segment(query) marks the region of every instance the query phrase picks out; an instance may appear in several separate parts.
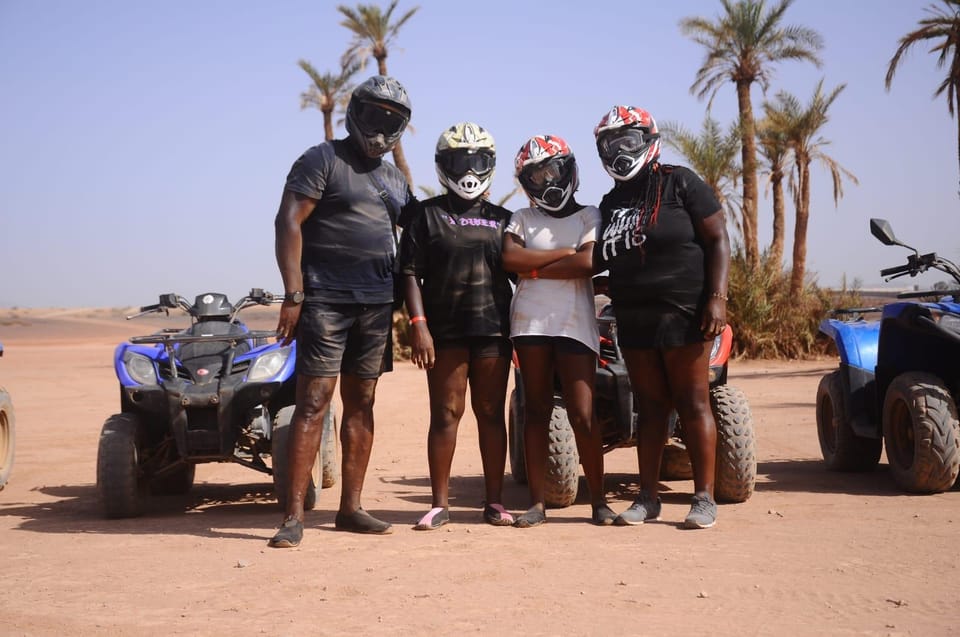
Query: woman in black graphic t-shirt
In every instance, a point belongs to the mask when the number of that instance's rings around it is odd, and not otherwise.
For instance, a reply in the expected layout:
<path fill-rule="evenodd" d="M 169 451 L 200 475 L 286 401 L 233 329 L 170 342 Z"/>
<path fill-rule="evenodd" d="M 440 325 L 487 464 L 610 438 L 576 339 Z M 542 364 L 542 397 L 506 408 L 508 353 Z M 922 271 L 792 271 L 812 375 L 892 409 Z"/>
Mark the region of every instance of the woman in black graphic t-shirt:
<path fill-rule="evenodd" d="M 693 469 L 695 494 L 684 527 L 707 528 L 716 524 L 716 505 L 713 494 L 716 457 L 716 424 L 710 408 L 708 366 L 711 342 L 722 330 L 726 321 L 727 281 L 730 248 L 721 207 L 709 187 L 689 168 L 659 164 L 660 139 L 655 121 L 647 111 L 629 106 L 614 106 L 594 129 L 602 165 L 616 182 L 600 204 L 603 226 L 595 251 L 597 270 L 609 269 L 609 292 L 617 321 L 617 332 L 637 404 L 639 437 L 638 446 L 641 492 L 635 502 L 615 520 L 617 524 L 632 525 L 659 518 L 661 507 L 657 492 L 662 451 L 667 439 L 670 413 L 675 408 L 680 418 Z"/>
<path fill-rule="evenodd" d="M 512 525 L 514 518 L 502 505 L 501 499 L 507 444 L 504 408 L 511 353 L 509 318 L 512 290 L 507 273 L 501 268 L 501 247 L 504 228 L 510 218 L 510 212 L 487 201 L 486 196 L 495 168 L 495 145 L 490 133 L 474 123 L 464 122 L 448 128 L 439 138 L 436 156 L 437 172 L 446 193 L 426 201 L 401 238 L 399 268 L 405 279 L 405 299 L 411 318 L 412 361 L 427 372 L 430 407 L 428 454 L 432 492 L 432 507 L 415 526 L 418 530 L 434 530 L 449 522 L 448 485 L 459 423 L 465 409 L 466 390 L 469 383 L 473 411 L 478 423 L 480 449 L 485 479 L 484 521 L 497 526 Z"/>

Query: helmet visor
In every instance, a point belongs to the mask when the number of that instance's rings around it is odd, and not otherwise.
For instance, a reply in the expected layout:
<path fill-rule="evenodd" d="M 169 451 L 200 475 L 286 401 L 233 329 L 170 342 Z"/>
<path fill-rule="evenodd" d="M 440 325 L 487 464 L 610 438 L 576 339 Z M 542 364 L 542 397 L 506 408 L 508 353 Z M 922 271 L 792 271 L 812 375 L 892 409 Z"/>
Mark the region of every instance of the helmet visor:
<path fill-rule="evenodd" d="M 632 155 L 641 152 L 657 136 L 646 134 L 639 128 L 621 128 L 602 133 L 597 140 L 597 146 L 601 158 L 610 161 L 622 154 Z"/>
<path fill-rule="evenodd" d="M 438 154 L 436 160 L 443 172 L 454 177 L 460 177 L 470 172 L 481 177 L 493 170 L 495 166 L 495 157 L 493 153 L 482 151 L 472 151 L 464 149 L 450 151 Z"/>
<path fill-rule="evenodd" d="M 406 116 L 381 104 L 369 102 L 359 102 L 356 106 L 355 121 L 361 133 L 367 136 L 373 136 L 381 134 L 388 138 L 398 135 L 404 130 L 408 120 Z"/>
<path fill-rule="evenodd" d="M 532 192 L 542 192 L 548 187 L 564 183 L 569 179 L 573 166 L 573 159 L 571 155 L 562 157 L 555 157 L 540 163 L 527 166 L 523 168 L 519 177 L 522 185 Z"/>

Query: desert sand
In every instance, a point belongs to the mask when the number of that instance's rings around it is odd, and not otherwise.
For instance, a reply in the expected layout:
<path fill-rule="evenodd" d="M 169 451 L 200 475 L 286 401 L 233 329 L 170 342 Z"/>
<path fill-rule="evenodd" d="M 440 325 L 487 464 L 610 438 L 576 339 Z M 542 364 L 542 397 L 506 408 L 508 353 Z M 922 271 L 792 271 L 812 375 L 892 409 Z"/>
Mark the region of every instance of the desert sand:
<path fill-rule="evenodd" d="M 474 418 L 464 416 L 453 470 L 451 524 L 435 532 L 415 532 L 411 525 L 431 506 L 425 447 L 427 408 L 424 374 L 406 361 L 380 381 L 376 409 L 376 440 L 364 492 L 365 508 L 395 524 L 392 536 L 374 537 L 337 532 L 332 528 L 340 485 L 323 491 L 316 510 L 307 513 L 304 543 L 290 551 L 265 546 L 282 517 L 268 476 L 234 464 L 200 464 L 191 494 L 153 499 L 142 518 L 105 520 L 98 510 L 95 485 L 97 443 L 103 420 L 120 409 L 111 352 L 125 338 L 184 323 L 182 317 L 123 320 L 126 310 L 31 310 L 0 310 L 0 383 L 11 392 L 17 420 L 17 456 L 9 484 L 0 494 L 0 635 L 442 635 L 515 633 L 521 635 L 944 635 L 960 633 L 960 490 L 929 496 L 905 495 L 893 484 L 884 458 L 876 471 L 864 474 L 831 474 L 821 463 L 813 408 L 818 381 L 837 361 L 732 361 L 729 382 L 749 396 L 757 434 L 759 467 L 755 495 L 745 503 L 720 506 L 718 526 L 697 532 L 679 529 L 693 491 L 691 481 L 663 482 L 663 521 L 635 527 L 591 526 L 584 486 L 574 506 L 548 511 L 548 524 L 529 530 L 490 527 L 481 520 L 482 481 Z M 636 493 L 636 455 L 631 448 L 606 455 L 606 488 L 614 510 L 626 508 Z M 504 504 L 517 513 L 527 508 L 526 489 L 507 478 Z M 272 328 L 274 317 L 265 311 L 250 321 L 255 327 Z"/>

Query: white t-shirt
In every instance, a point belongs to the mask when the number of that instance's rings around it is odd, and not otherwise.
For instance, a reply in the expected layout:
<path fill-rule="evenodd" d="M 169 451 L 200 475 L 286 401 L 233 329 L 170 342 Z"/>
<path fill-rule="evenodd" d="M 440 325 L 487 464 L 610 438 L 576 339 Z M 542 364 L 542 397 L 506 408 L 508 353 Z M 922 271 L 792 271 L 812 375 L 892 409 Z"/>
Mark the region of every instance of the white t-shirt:
<path fill-rule="evenodd" d="M 511 337 L 530 335 L 569 337 L 583 343 L 595 351 L 599 352 L 599 341 L 595 310 L 592 277 L 585 276 L 574 279 L 521 279 L 514 295 L 511 306 Z M 584 244 L 597 241 L 601 218 L 599 208 L 592 206 L 586 206 L 579 211 L 565 218 L 555 218 L 536 208 L 525 208 L 515 211 L 505 231 L 522 239 L 525 246 L 532 249 L 580 248 Z"/>

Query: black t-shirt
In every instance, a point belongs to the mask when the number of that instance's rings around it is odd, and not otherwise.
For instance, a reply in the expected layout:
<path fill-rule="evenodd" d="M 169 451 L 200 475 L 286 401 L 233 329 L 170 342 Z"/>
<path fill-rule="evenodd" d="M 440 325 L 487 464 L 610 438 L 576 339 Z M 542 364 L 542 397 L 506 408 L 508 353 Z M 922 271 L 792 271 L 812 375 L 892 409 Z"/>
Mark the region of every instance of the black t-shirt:
<path fill-rule="evenodd" d="M 286 189 L 317 200 L 315 209 L 302 225 L 303 243 L 301 262 L 305 289 L 324 302 L 373 304 L 390 303 L 393 299 L 393 272 L 396 253 L 396 242 L 391 215 L 402 225 L 406 223 L 415 200 L 403 175 L 394 165 L 382 160 L 371 160 L 360 155 L 349 140 L 335 140 L 309 148 L 293 165 L 286 179 Z"/>
<path fill-rule="evenodd" d="M 663 175 L 661 203 L 655 224 L 641 224 L 642 193 L 646 190 L 646 181 L 619 183 L 601 200 L 602 230 L 595 252 L 596 270 L 609 269 L 609 295 L 616 306 L 634 307 L 653 302 L 667 304 L 689 314 L 694 313 L 702 299 L 704 284 L 704 252 L 701 238 L 696 233 L 693 219 L 705 219 L 720 210 L 720 205 L 712 191 L 694 172 L 685 167 L 660 165 Z"/>
<path fill-rule="evenodd" d="M 445 194 L 422 202 L 422 209 L 402 235 L 399 265 L 400 272 L 420 277 L 425 313 L 431 334 L 435 340 L 440 341 L 471 336 L 510 336 L 509 319 L 512 290 L 508 275 L 502 268 L 502 239 L 504 230 L 512 215 L 509 211 L 482 199 L 467 210 L 459 214 L 454 213 Z"/>

